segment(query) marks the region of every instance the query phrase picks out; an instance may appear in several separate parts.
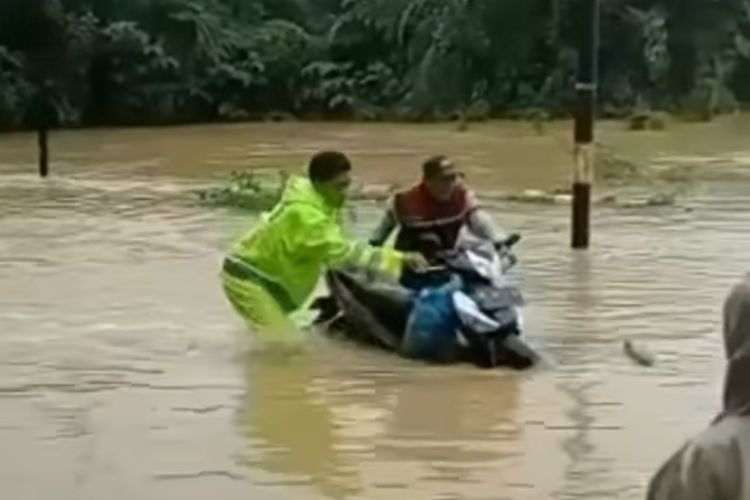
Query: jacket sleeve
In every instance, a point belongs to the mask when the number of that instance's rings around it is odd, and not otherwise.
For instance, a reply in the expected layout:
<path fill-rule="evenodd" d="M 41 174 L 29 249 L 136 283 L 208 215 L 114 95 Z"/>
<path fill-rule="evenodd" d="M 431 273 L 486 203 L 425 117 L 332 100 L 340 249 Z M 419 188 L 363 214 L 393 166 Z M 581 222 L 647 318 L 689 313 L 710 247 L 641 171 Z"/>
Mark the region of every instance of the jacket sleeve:
<path fill-rule="evenodd" d="M 344 235 L 341 227 L 336 221 L 321 214 L 313 213 L 296 214 L 305 218 L 304 222 L 296 226 L 301 229 L 291 236 L 301 258 L 307 258 L 319 260 L 327 267 L 342 267 L 351 266 L 365 269 L 370 272 L 383 273 L 397 278 L 401 275 L 403 260 L 403 253 L 387 248 L 377 248 L 362 242 L 351 240 Z"/>
<path fill-rule="evenodd" d="M 725 445 L 718 444 L 709 446 L 689 443 L 664 464 L 651 481 L 648 489 L 647 500 L 729 500 L 740 497 L 742 486 L 742 471 L 739 448 L 736 442 L 732 441 Z"/>

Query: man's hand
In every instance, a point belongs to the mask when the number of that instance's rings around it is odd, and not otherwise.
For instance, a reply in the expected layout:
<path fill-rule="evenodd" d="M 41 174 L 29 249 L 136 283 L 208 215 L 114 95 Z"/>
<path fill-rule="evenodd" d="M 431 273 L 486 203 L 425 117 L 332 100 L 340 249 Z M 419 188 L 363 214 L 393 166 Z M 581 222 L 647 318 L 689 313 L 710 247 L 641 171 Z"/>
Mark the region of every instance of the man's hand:
<path fill-rule="evenodd" d="M 404 259 L 403 257 L 404 266 L 414 271 L 419 273 L 426 272 L 430 267 L 429 263 L 421 253 L 415 252 L 404 253 Z"/>
<path fill-rule="evenodd" d="M 506 245 L 505 240 L 501 240 L 493 243 L 493 245 L 496 251 L 501 255 L 505 254 L 509 249 L 510 248 Z"/>

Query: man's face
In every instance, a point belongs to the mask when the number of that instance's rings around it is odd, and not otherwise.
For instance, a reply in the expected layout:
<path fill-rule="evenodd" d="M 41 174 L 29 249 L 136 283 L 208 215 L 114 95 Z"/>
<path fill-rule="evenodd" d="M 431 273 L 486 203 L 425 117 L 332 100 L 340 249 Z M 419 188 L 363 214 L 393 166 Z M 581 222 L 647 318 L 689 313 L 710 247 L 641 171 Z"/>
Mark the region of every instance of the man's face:
<path fill-rule="evenodd" d="M 432 196 L 440 201 L 446 201 L 450 200 L 459 183 L 459 177 L 456 172 L 452 171 L 425 180 L 424 182 Z"/>
<path fill-rule="evenodd" d="M 352 182 L 351 173 L 349 172 L 343 172 L 329 181 L 321 183 L 317 186 L 319 191 L 329 205 L 336 207 L 342 207 L 347 197 L 348 190 Z"/>

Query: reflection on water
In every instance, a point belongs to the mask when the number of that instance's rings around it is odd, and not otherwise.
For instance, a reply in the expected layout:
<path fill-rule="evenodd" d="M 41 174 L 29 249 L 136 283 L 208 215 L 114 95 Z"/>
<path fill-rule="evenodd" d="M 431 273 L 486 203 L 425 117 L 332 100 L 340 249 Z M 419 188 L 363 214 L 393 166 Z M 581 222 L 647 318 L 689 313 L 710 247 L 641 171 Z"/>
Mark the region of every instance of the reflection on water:
<path fill-rule="evenodd" d="M 315 393 L 316 369 L 315 361 L 306 354 L 287 356 L 267 354 L 248 357 L 245 364 L 247 388 L 240 416 L 240 425 L 247 438 L 251 455 L 259 456 L 246 463 L 282 477 L 273 484 L 290 486 L 312 483 L 328 498 L 345 498 L 362 491 L 361 480 L 357 471 L 347 464 L 340 452 L 336 428 L 331 410 L 321 396 Z"/>
<path fill-rule="evenodd" d="M 287 125 L 78 132 L 55 135 L 54 177 L 44 182 L 32 176 L 33 137 L 14 136 L 0 140 L 0 443 L 0 480 L 12 498 L 35 499 L 248 499 L 440 499 L 641 498 L 647 476 L 681 441 L 713 416 L 721 377 L 720 304 L 732 281 L 748 267 L 749 232 L 745 231 L 750 205 L 742 163 L 748 156 L 745 125 L 720 123 L 707 129 L 685 127 L 665 134 L 628 135 L 609 128 L 606 140 L 637 157 L 685 164 L 710 157 L 713 176 L 701 171 L 686 210 L 672 207 L 641 209 L 597 208 L 594 221 L 594 249 L 587 254 L 568 251 L 568 211 L 566 207 L 505 204 L 493 207 L 502 223 L 525 234 L 514 276 L 525 292 L 528 336 L 545 354 L 551 366 L 533 373 L 482 372 L 469 367 L 428 367 L 316 337 L 307 352 L 285 360 L 255 348 L 222 295 L 216 273 L 226 243 L 252 223 L 252 216 L 229 210 L 209 210 L 194 204 L 190 190 L 244 163 L 299 162 L 316 147 L 345 147 L 353 152 L 362 175 L 376 180 L 410 180 L 422 156 L 437 150 L 463 158 L 473 180 L 483 188 L 547 187 L 566 179 L 569 158 L 559 145 L 568 135 L 562 128 L 534 138 L 522 127 L 491 123 L 460 135 L 445 127 L 358 127 Z M 641 341 L 660 356 L 652 370 L 634 365 L 622 354 L 622 339 Z M 354 229 L 364 235 L 380 207 L 360 206 Z"/>

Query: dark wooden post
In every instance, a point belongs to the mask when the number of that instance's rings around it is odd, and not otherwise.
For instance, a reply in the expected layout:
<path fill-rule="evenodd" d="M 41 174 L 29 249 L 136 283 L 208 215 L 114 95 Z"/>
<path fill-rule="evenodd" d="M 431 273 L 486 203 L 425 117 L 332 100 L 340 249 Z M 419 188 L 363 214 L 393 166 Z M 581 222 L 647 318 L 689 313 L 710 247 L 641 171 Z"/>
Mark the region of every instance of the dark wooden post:
<path fill-rule="evenodd" d="M 40 177 L 47 177 L 49 172 L 48 157 L 48 129 L 43 126 L 37 129 L 37 134 L 39 153 L 39 173 Z"/>
<path fill-rule="evenodd" d="M 588 18 L 582 31 L 581 42 L 579 49 L 579 69 L 578 80 L 576 84 L 577 100 L 574 135 L 575 143 L 575 160 L 572 191 L 572 236 L 571 241 L 573 249 L 585 249 L 589 247 L 590 235 L 591 187 L 594 175 L 594 126 L 598 76 L 599 17 L 599 0 L 582 0 L 585 4 Z"/>
<path fill-rule="evenodd" d="M 39 176 L 43 178 L 49 176 L 49 131 L 58 124 L 58 113 L 53 84 L 49 81 L 45 81 L 39 85 L 37 91 L 33 97 L 28 111 L 31 124 L 33 124 L 37 134 L 38 154 L 38 168 Z"/>

